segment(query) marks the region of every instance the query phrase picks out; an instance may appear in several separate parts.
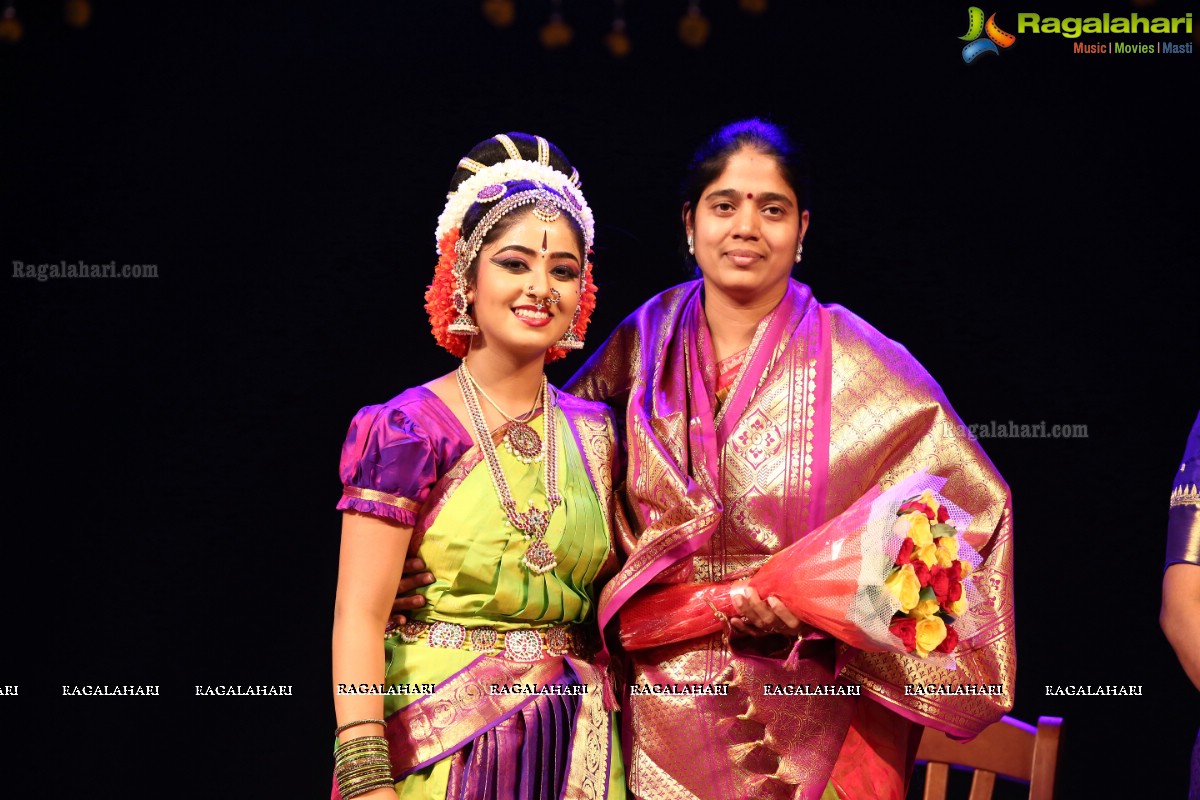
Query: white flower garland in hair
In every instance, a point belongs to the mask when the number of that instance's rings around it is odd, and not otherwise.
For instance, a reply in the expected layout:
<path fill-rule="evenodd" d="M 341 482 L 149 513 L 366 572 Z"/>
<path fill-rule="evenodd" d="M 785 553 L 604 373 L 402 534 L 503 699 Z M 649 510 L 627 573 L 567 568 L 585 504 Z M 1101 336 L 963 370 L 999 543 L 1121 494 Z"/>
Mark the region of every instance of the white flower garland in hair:
<path fill-rule="evenodd" d="M 486 167 L 462 182 L 455 192 L 448 194 L 448 202 L 439 218 L 434 240 L 438 242 L 453 229 L 461 227 L 464 216 L 476 199 L 478 192 L 487 186 L 516 180 L 537 181 L 558 192 L 578 201 L 580 205 L 579 214 L 584 229 L 585 249 L 590 250 L 594 239 L 594 220 L 591 210 L 581 192 L 566 175 L 552 167 L 532 161 L 509 159 Z M 441 256 L 440 246 L 437 251 Z"/>

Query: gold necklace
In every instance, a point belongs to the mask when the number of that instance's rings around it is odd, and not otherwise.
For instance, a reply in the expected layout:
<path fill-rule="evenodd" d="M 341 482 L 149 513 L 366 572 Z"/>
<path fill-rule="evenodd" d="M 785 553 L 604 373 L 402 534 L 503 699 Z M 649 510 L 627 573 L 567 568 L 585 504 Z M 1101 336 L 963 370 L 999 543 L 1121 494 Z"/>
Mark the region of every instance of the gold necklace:
<path fill-rule="evenodd" d="M 552 400 L 544 374 L 542 384 L 542 398 L 545 439 L 542 451 L 544 456 L 543 483 L 547 499 L 547 509 L 539 509 L 530 498 L 527 511 L 519 512 L 499 462 L 499 457 L 474 390 L 477 386 L 472 379 L 464 361 L 456 372 L 459 387 L 473 424 L 479 445 L 484 454 L 496 493 L 507 518 L 507 523 L 521 531 L 527 541 L 532 541 L 522 559 L 522 564 L 537 575 L 547 572 L 558 566 L 556 556 L 544 539 L 551 517 L 562 500 L 558 493 L 557 470 L 556 422 Z"/>
<path fill-rule="evenodd" d="M 545 396 L 547 379 L 544 373 L 538 393 L 529 412 L 515 418 L 508 415 L 484 390 L 473 377 L 467 368 L 464 358 L 463 367 L 467 378 L 476 391 L 486 399 L 510 424 L 506 430 L 502 443 L 508 452 L 523 463 L 535 463 L 541 461 L 544 455 L 543 443 L 535 430 L 525 422 L 536 410 L 540 399 Z"/>

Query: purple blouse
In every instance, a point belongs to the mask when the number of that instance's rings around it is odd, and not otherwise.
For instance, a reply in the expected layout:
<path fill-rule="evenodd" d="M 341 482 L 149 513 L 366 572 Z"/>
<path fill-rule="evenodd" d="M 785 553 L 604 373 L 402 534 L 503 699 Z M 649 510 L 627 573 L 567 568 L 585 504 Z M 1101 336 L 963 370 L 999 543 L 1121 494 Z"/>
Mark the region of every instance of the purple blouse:
<path fill-rule="evenodd" d="M 408 389 L 384 404 L 364 407 L 354 416 L 341 453 L 340 476 L 345 490 L 336 508 L 371 514 L 412 526 L 436 481 L 452 467 L 473 444 L 470 436 L 444 402 L 426 387 L 420 386 Z"/>

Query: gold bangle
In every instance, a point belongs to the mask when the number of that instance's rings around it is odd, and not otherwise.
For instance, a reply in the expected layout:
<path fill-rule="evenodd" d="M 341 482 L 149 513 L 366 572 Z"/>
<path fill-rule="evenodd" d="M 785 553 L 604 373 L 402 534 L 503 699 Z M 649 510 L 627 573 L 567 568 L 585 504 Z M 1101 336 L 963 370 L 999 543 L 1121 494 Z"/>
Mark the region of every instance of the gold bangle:
<path fill-rule="evenodd" d="M 389 788 L 394 789 L 394 782 L 389 778 L 388 780 L 366 785 L 360 788 L 351 789 L 347 791 L 341 792 L 343 800 L 348 800 L 379 788 Z"/>
<path fill-rule="evenodd" d="M 336 728 L 334 735 L 336 737 L 340 736 L 341 733 L 350 728 L 366 724 L 378 724 L 386 728 L 386 722 L 381 719 L 361 719 L 346 723 Z"/>

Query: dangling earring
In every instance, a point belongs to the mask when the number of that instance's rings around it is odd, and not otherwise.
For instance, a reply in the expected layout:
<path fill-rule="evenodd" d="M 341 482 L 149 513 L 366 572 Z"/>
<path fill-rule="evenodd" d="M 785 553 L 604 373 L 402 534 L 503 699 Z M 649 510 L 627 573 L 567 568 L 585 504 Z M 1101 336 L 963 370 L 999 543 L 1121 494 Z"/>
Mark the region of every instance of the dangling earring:
<path fill-rule="evenodd" d="M 584 348 L 584 341 L 574 332 L 580 316 L 581 305 L 577 305 L 570 325 L 567 331 L 554 346 L 555 347 L 570 350 L 578 350 Z"/>
<path fill-rule="evenodd" d="M 460 237 L 455 243 L 455 250 L 457 257 L 454 269 L 456 280 L 456 288 L 452 296 L 453 307 L 458 315 L 455 319 L 447 328 L 449 333 L 472 337 L 478 335 L 480 331 L 474 321 L 468 313 L 469 305 L 467 298 L 467 287 L 465 275 L 467 270 L 467 265 L 464 261 L 465 251 L 465 243 Z"/>
<path fill-rule="evenodd" d="M 689 254 L 694 255 L 695 252 L 694 247 L 694 241 L 692 233 L 689 232 L 687 236 L 687 242 L 688 250 Z"/>
<path fill-rule="evenodd" d="M 797 249 L 795 255 L 795 263 L 800 263 L 802 259 L 803 250 L 803 246 L 802 241 L 797 245 Z"/>
<path fill-rule="evenodd" d="M 472 318 L 468 313 L 469 307 L 465 293 L 460 287 L 454 291 L 452 298 L 455 311 L 458 315 L 455 319 L 447 328 L 448 332 L 455 334 L 472 337 L 479 334 L 479 329 Z"/>

